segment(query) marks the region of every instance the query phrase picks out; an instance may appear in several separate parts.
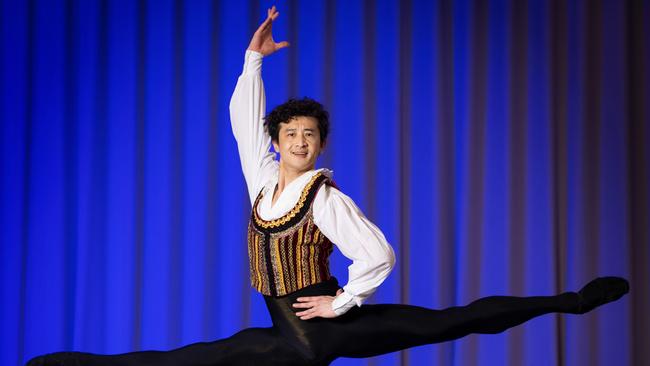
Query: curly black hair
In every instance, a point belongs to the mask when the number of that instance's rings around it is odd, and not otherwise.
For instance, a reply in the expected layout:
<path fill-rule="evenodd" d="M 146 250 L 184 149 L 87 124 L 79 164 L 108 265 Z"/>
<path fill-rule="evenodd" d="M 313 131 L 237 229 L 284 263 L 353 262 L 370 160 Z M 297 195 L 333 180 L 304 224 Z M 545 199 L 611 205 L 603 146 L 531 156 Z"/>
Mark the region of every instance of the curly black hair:
<path fill-rule="evenodd" d="M 329 114 L 324 108 L 322 104 L 308 97 L 300 99 L 290 99 L 286 102 L 275 107 L 264 119 L 264 125 L 267 132 L 271 137 L 273 141 L 278 141 L 280 127 L 280 123 L 287 123 L 296 117 L 314 117 L 317 121 L 320 134 L 321 144 L 325 144 L 329 130 Z"/>

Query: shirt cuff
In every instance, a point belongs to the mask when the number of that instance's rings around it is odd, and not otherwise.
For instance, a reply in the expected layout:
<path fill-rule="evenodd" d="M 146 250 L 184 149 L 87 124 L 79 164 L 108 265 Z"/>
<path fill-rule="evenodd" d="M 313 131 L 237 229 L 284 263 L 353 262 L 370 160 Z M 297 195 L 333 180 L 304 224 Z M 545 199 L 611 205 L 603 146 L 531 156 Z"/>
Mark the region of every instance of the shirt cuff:
<path fill-rule="evenodd" d="M 243 69 L 243 74 L 252 73 L 257 73 L 261 72 L 263 54 L 259 53 L 260 52 L 250 50 L 246 50 L 245 57 L 245 61 Z"/>
<path fill-rule="evenodd" d="M 361 307 L 361 300 L 350 294 L 344 291 L 335 298 L 332 303 L 332 309 L 338 316 L 343 314 L 356 305 Z"/>

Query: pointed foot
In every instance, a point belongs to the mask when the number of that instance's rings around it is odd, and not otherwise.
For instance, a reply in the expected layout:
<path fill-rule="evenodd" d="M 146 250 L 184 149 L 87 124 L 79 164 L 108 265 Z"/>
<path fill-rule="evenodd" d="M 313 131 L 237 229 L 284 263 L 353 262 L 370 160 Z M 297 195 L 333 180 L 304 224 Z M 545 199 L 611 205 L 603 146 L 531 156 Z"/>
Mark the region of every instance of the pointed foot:
<path fill-rule="evenodd" d="M 575 314 L 583 314 L 589 312 L 597 307 L 617 300 L 629 292 L 629 283 L 626 279 L 618 277 L 600 277 L 593 280 L 586 285 L 578 292 L 579 300 L 579 304 Z"/>

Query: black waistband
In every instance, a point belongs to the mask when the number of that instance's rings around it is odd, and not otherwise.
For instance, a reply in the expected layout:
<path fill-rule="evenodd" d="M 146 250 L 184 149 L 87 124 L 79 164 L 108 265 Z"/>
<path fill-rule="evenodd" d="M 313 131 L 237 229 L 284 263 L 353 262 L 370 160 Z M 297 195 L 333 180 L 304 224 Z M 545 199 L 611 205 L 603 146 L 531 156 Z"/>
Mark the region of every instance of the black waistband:
<path fill-rule="evenodd" d="M 276 301 L 286 299 L 292 299 L 294 302 L 297 297 L 306 296 L 314 296 L 327 295 L 334 296 L 340 287 L 337 280 L 333 275 L 328 280 L 320 282 L 316 284 L 310 285 L 286 295 L 275 297 L 273 296 L 263 295 L 266 300 Z"/>

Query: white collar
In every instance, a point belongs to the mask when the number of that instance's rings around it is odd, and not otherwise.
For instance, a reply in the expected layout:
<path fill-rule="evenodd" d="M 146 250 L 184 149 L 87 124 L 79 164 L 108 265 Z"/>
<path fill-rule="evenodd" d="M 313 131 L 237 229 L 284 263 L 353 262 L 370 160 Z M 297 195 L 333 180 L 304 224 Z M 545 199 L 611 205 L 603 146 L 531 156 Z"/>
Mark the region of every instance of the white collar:
<path fill-rule="evenodd" d="M 332 179 L 334 173 L 333 170 L 325 168 L 321 168 L 307 171 L 302 174 L 286 186 L 288 187 L 293 186 L 295 182 L 296 185 L 302 186 L 317 173 L 322 172 L 326 176 L 331 179 Z M 265 193 L 270 190 L 274 190 L 277 183 L 279 179 L 279 170 L 276 170 L 265 186 Z"/>

